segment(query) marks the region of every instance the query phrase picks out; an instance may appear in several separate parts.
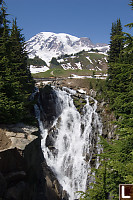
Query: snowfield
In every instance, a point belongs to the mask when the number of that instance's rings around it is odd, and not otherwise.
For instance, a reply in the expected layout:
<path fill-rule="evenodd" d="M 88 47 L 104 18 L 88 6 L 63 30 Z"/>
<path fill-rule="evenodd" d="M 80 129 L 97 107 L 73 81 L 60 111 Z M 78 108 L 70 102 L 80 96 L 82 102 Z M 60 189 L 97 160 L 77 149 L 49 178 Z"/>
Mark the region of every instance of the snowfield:
<path fill-rule="evenodd" d="M 29 57 L 34 59 L 35 55 L 38 56 L 47 63 L 48 66 L 50 61 L 51 61 L 52 57 L 56 57 L 67 54 L 69 55 L 72 54 L 77 53 L 83 50 L 87 51 L 91 49 L 91 48 L 100 50 L 101 51 L 105 53 L 108 51 L 109 47 L 108 45 L 104 44 L 93 44 L 90 39 L 85 37 L 83 38 L 79 38 L 75 36 L 70 35 L 70 34 L 61 33 L 55 34 L 57 33 L 47 32 L 41 32 L 34 36 L 29 40 L 28 40 L 26 44 L 26 48 L 29 53 Z"/>
<path fill-rule="evenodd" d="M 82 79 L 89 78 L 93 78 L 95 77 L 89 76 L 81 76 L 73 74 L 71 75 L 73 76 L 67 78 L 74 79 Z M 104 75 L 95 75 L 96 80 L 97 79 L 106 79 L 107 78 L 107 74 L 102 74 Z"/>
<path fill-rule="evenodd" d="M 30 70 L 31 74 L 33 74 L 47 71 L 48 69 L 49 71 L 49 68 L 45 66 L 39 67 L 35 67 L 37 66 L 30 65 Z"/>

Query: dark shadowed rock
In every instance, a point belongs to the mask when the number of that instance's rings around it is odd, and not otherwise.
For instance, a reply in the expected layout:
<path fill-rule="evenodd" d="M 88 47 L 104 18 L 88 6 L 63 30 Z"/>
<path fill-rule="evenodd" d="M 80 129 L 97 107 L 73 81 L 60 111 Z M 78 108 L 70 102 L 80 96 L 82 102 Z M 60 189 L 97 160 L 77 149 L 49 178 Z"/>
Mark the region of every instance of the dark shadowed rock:
<path fill-rule="evenodd" d="M 46 128 L 50 127 L 54 120 L 59 116 L 61 112 L 61 108 L 59 104 L 58 105 L 58 100 L 57 96 L 55 92 L 50 85 L 46 85 L 44 88 L 40 89 L 39 99 L 40 103 L 40 108 L 41 120 L 45 122 L 45 126 Z"/>

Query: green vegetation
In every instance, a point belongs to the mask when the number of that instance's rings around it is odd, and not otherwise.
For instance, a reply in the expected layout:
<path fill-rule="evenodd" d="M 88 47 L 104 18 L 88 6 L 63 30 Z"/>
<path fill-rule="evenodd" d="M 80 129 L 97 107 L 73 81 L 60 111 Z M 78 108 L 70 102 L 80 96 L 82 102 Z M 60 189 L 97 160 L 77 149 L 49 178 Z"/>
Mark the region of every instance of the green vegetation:
<path fill-rule="evenodd" d="M 92 169 L 95 173 L 95 180 L 85 193 L 81 193 L 81 199 L 88 200 L 105 200 L 109 199 L 118 200 L 118 185 L 124 183 L 133 184 L 133 36 L 127 33 L 123 33 L 120 19 L 118 19 L 112 26 L 110 42 L 108 78 L 106 82 L 105 80 L 92 79 L 76 80 L 76 86 L 84 87 L 98 91 L 96 98 L 101 102 L 105 97 L 108 102 L 112 111 L 114 111 L 117 120 L 114 122 L 117 126 L 115 133 L 114 139 L 107 140 L 101 137 L 101 143 L 103 151 L 100 155 L 100 165 L 98 169 Z M 20 30 L 17 25 L 16 18 L 12 24 L 12 28 L 10 29 L 4 4 L 0 3 L 1 8 L 0 17 L 0 123 L 14 123 L 22 121 L 26 122 L 30 120 L 32 121 L 31 112 L 33 108 L 33 102 L 30 101 L 30 96 L 34 88 L 34 82 L 27 65 L 27 54 L 25 50 L 25 42 Z M 82 75 L 92 75 L 94 76 L 100 72 L 88 70 L 90 66 L 100 66 L 98 59 L 99 60 L 104 60 L 105 55 L 104 55 L 82 51 L 77 54 L 75 58 L 67 55 L 63 56 L 64 60 L 61 64 L 74 63 L 79 62 L 82 64 L 83 70 L 63 70 L 55 57 L 51 61 L 51 65 L 53 68 L 45 72 L 33 75 L 35 78 L 48 77 L 67 77 L 73 74 Z M 74 103 L 80 112 L 86 101 L 82 98 L 78 98 L 74 97 Z M 39 64 L 40 63 L 45 63 L 37 57 L 34 59 L 29 59 L 29 63 Z M 50 87 L 46 87 L 47 93 L 50 93 Z M 133 0 L 129 2 L 133 10 Z M 127 25 L 129 28 L 133 27 L 133 23 Z M 87 59 L 88 55 L 93 64 Z M 107 72 L 104 68 L 102 72 Z M 85 66 L 89 66 L 87 70 Z"/>
<path fill-rule="evenodd" d="M 32 78 L 28 67 L 27 66 L 27 54 L 25 50 L 25 45 L 23 35 L 22 36 L 21 31 L 18 27 L 15 19 L 12 24 L 12 28 L 10 30 L 8 23 L 6 11 L 6 8 L 4 7 L 4 3 L 1 3 L 0 22 L 0 123 L 16 123 L 16 122 L 32 120 L 30 113 L 32 111 L 33 107 L 32 103 L 29 101 L 30 97 L 31 94 L 34 88 L 34 83 L 33 78 Z"/>
<path fill-rule="evenodd" d="M 99 60 L 103 58 L 104 56 L 105 58 L 105 55 L 96 53 L 90 53 L 89 56 L 91 60 Z"/>
<path fill-rule="evenodd" d="M 73 67 L 74 69 L 78 68 L 77 64 L 80 63 L 83 70 L 84 69 L 91 69 L 95 70 L 96 67 L 98 67 L 96 70 L 99 68 L 105 73 L 107 72 L 107 64 L 106 59 L 107 61 L 107 56 L 103 54 L 99 54 L 97 51 L 93 51 L 94 53 L 88 51 L 84 51 L 84 50 L 82 51 L 77 53 L 73 55 L 74 54 L 68 55 L 63 55 L 59 57 L 57 58 L 59 59 L 53 58 L 52 57 L 50 68 L 62 68 L 64 64 L 68 69 L 68 64 L 69 62 L 69 66 Z"/>
<path fill-rule="evenodd" d="M 70 57 L 72 56 L 65 58 L 64 57 L 64 61 L 60 63 L 63 64 L 65 64 L 70 63 L 73 67 L 77 67 L 76 63 L 81 63 L 82 69 L 95 69 L 96 65 L 97 66 L 103 70 L 106 74 L 107 70 L 107 64 L 105 58 L 106 56 L 104 54 L 100 54 L 96 52 L 92 53 L 86 52 L 87 51 L 82 51 L 80 52 L 76 54 L 75 53 L 73 57 Z M 98 61 L 100 60 L 101 62 Z"/>
<path fill-rule="evenodd" d="M 92 169 L 95 173 L 95 183 L 92 183 L 87 192 L 81 194 L 81 199 L 88 200 L 105 200 L 109 199 L 118 200 L 119 198 L 119 184 L 133 184 L 133 36 L 122 32 L 120 20 L 116 20 L 118 21 L 112 24 L 111 40 L 110 45 L 108 78 L 106 82 L 106 97 L 110 103 L 110 107 L 115 113 L 116 117 L 116 121 L 114 122 L 117 126 L 114 139 L 107 140 L 101 137 L 101 144 L 103 148 L 103 153 L 99 154 L 101 163 L 98 169 Z M 133 9 L 133 1 L 131 1 L 130 4 Z M 133 23 L 127 25 L 130 27 L 133 27 Z"/>
<path fill-rule="evenodd" d="M 40 66 L 47 66 L 46 62 L 37 56 L 36 55 L 33 59 L 29 58 L 28 57 L 27 64 L 29 66 L 31 65 L 39 67 Z"/>
<path fill-rule="evenodd" d="M 51 69 L 45 72 L 41 72 L 36 74 L 33 74 L 33 77 L 36 78 L 42 78 L 57 77 L 61 77 L 65 78 L 73 76 L 71 75 L 73 74 L 81 76 L 93 76 L 95 72 L 95 75 L 97 75 L 101 74 L 101 70 L 99 74 L 99 71 L 94 71 L 85 69 L 81 70 L 77 69 L 78 70 L 65 70 L 61 68 L 54 68 L 52 69 Z"/>
<path fill-rule="evenodd" d="M 50 62 L 53 68 L 53 65 L 58 66 L 59 64 L 59 63 L 56 58 L 53 57 Z"/>
<path fill-rule="evenodd" d="M 85 104 L 86 104 L 86 100 L 84 98 L 80 97 L 81 98 L 74 96 L 73 97 L 73 101 L 75 106 L 80 113 L 82 113 L 82 110 Z"/>
<path fill-rule="evenodd" d="M 118 63 L 121 58 L 121 52 L 123 51 L 124 45 L 123 35 L 121 23 L 120 19 L 118 20 L 116 21 L 118 22 L 112 23 L 111 36 L 110 46 L 109 57 L 109 63 L 113 62 Z"/>
<path fill-rule="evenodd" d="M 57 58 L 58 59 L 62 59 L 73 56 L 73 54 L 67 55 L 69 54 L 64 54 L 66 55 L 62 55 Z"/>
<path fill-rule="evenodd" d="M 60 63 L 58 62 L 56 58 L 52 58 L 50 66 L 50 70 L 49 70 L 45 72 L 38 73 L 33 75 L 34 78 L 39 78 L 58 77 L 70 77 L 71 75 L 72 74 L 86 76 L 100 75 L 107 73 L 107 64 L 105 60 L 106 55 L 95 53 L 91 53 L 83 51 L 76 54 L 79 56 L 73 57 L 66 55 L 61 56 L 61 58 L 65 60 Z M 82 70 L 78 69 L 73 69 L 75 70 L 69 69 L 65 70 L 62 68 L 62 64 L 67 65 L 67 63 L 69 63 L 75 68 L 78 66 L 74 63 L 79 63 L 80 61 L 82 68 Z M 97 66 L 102 69 L 101 71 L 94 68 Z M 91 61 L 85 57 L 89 57 L 92 60 L 93 64 L 89 62 Z M 99 61 L 100 59 L 101 63 Z"/>

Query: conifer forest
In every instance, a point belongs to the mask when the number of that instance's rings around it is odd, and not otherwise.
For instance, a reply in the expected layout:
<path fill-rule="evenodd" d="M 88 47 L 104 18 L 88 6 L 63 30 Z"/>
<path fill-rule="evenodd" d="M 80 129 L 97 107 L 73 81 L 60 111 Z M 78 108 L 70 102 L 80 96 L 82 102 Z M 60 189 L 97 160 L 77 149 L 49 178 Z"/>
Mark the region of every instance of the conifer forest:
<path fill-rule="evenodd" d="M 86 191 L 79 191 L 80 200 L 106 200 L 108 199 L 119 200 L 119 184 L 133 184 L 133 36 L 127 32 L 123 32 L 123 28 L 119 17 L 116 21 L 112 22 L 112 26 L 110 34 L 110 41 L 108 55 L 108 71 L 106 80 L 96 80 L 98 84 L 95 86 L 95 77 L 87 82 L 85 87 L 96 90 L 101 95 L 97 95 L 97 100 L 100 98 L 109 105 L 108 107 L 109 111 L 113 112 L 115 116 L 115 120 L 111 122 L 116 127 L 113 138 L 110 139 L 105 137 L 100 136 L 99 145 L 101 145 L 101 152 L 97 155 L 100 163 L 98 168 L 91 168 L 91 173 L 93 177 L 93 181 L 87 187 Z M 31 97 L 35 90 L 35 81 L 30 71 L 30 65 L 34 65 L 36 63 L 42 63 L 39 65 L 46 65 L 45 61 L 41 60 L 36 55 L 34 60 L 28 57 L 28 53 L 26 50 L 26 44 L 24 36 L 21 29 L 17 23 L 17 19 L 15 18 L 11 21 L 8 20 L 8 10 L 4 1 L 0 0 L 0 76 L 0 124 L 10 125 L 9 124 L 23 123 L 36 125 L 37 123 L 35 118 L 34 105 L 37 102 Z M 76 99 L 74 103 L 75 103 L 79 110 L 84 105 L 80 102 Z M 56 65 L 57 69 L 59 67 L 56 58 L 52 58 L 51 63 Z M 129 4 L 129 9 L 133 10 L 133 0 L 126 3 Z M 133 28 L 133 23 L 125 24 L 128 30 Z M 51 89 L 48 88 L 47 95 Z M 95 76 L 94 71 L 92 76 Z M 5 200 L 0 197 L 0 199 Z"/>

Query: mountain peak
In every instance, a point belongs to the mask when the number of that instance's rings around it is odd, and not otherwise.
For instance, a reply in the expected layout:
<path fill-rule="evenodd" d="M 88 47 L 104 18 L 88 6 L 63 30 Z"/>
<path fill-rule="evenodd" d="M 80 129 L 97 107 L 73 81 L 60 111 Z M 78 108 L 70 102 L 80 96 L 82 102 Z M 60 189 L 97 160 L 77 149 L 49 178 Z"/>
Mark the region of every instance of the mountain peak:
<path fill-rule="evenodd" d="M 68 54 L 73 54 L 83 50 L 87 50 L 86 51 L 96 47 L 100 48 L 105 50 L 107 45 L 100 46 L 100 44 L 98 45 L 93 44 L 89 38 L 85 37 L 79 38 L 75 36 L 69 35 L 71 34 L 62 33 L 44 32 L 40 32 L 34 36 L 29 40 L 27 42 L 26 48 L 29 53 L 29 57 L 34 58 L 32 57 L 38 56 L 42 59 L 48 64 L 52 57 L 57 57 L 61 55 Z"/>

